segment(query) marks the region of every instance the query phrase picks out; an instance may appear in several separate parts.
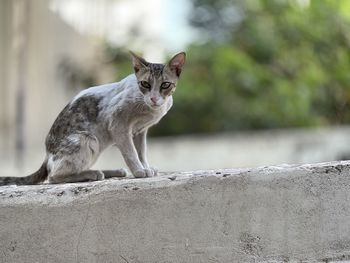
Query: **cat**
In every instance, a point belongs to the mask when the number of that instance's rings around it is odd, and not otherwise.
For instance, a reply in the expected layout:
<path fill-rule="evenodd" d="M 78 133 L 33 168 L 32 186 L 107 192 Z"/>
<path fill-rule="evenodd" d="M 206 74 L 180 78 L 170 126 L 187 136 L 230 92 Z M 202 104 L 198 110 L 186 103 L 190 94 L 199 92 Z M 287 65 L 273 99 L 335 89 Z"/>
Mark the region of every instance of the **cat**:
<path fill-rule="evenodd" d="M 118 82 L 89 88 L 78 93 L 68 105 L 63 109 L 54 122 L 46 138 L 46 157 L 42 165 L 37 172 L 25 177 L 0 177 L 0 185 L 16 184 L 20 185 L 39 184 L 46 180 L 51 184 L 102 180 L 106 178 L 117 177 L 125 177 L 127 174 L 125 169 L 113 170 L 90 170 L 102 151 L 112 144 L 118 147 L 131 173 L 137 178 L 151 177 L 157 175 L 157 171 L 148 164 L 146 153 L 146 137 L 148 128 L 159 122 L 172 106 L 173 102 L 172 94 L 174 93 L 179 78 L 186 59 L 185 51 L 178 53 L 166 64 L 151 63 L 130 51 L 135 72 Z"/>

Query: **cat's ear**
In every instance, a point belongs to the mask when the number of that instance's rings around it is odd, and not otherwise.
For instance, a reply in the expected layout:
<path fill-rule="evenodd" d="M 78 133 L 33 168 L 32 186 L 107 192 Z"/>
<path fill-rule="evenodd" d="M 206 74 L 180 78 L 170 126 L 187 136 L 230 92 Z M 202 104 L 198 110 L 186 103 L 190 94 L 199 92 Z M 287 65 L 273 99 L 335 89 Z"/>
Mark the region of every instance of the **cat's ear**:
<path fill-rule="evenodd" d="M 146 60 L 132 52 L 133 51 L 129 51 L 132 56 L 132 59 L 133 67 L 136 74 L 140 69 L 145 68 L 150 64 L 146 61 Z"/>
<path fill-rule="evenodd" d="M 186 57 L 186 53 L 185 52 L 181 52 L 177 54 L 168 62 L 167 66 L 170 70 L 171 71 L 175 73 L 177 77 L 179 77 L 181 73 L 183 65 L 185 64 Z"/>

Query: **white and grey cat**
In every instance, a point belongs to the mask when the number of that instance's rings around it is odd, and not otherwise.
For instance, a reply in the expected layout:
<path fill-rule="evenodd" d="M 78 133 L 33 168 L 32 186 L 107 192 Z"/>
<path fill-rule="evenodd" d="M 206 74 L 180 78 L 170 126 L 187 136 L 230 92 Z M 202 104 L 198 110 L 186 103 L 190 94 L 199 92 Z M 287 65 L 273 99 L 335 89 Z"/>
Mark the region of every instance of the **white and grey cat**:
<path fill-rule="evenodd" d="M 131 173 L 138 178 L 155 176 L 157 171 L 149 166 L 146 155 L 146 136 L 148 128 L 158 123 L 171 107 L 173 103 L 172 95 L 175 91 L 177 82 L 185 62 L 186 54 L 182 52 L 176 55 L 166 64 L 151 63 L 131 52 L 135 74 L 131 74 L 119 82 L 93 87 L 82 91 L 63 109 L 53 124 L 46 138 L 46 157 L 41 167 L 37 172 L 25 177 L 0 177 L 0 185 L 15 184 L 38 184 L 48 179 L 48 183 L 62 183 L 101 180 L 105 178 L 126 176 L 125 169 L 103 171 L 95 170 L 90 170 L 102 151 L 111 145 L 117 145 Z"/>

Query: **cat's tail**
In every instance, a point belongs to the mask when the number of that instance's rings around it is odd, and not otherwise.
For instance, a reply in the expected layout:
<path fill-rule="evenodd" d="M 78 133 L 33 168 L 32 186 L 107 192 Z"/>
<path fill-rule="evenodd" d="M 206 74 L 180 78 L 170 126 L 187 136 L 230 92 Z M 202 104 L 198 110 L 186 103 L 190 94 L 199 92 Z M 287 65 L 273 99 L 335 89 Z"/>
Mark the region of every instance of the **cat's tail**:
<path fill-rule="evenodd" d="M 0 177 L 0 186 L 7 185 L 15 184 L 18 185 L 30 185 L 37 184 L 42 182 L 46 179 L 48 175 L 47 166 L 47 161 L 45 160 L 41 167 L 40 166 L 39 170 L 30 175 L 23 177 Z"/>

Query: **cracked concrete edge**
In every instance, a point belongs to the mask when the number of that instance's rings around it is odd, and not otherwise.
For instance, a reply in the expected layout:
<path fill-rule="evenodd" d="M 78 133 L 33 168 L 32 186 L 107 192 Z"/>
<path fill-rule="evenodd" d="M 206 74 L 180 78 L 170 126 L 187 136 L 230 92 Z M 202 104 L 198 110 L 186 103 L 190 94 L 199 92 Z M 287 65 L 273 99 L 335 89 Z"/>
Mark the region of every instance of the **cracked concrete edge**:
<path fill-rule="evenodd" d="M 104 194 L 112 194 L 119 191 L 131 191 L 155 188 L 162 188 L 185 184 L 212 177 L 218 179 L 224 179 L 227 177 L 245 177 L 252 181 L 267 181 L 283 177 L 283 178 L 296 176 L 301 177 L 306 177 L 310 174 L 321 174 L 350 172 L 350 161 L 334 161 L 330 162 L 307 164 L 285 164 L 252 168 L 219 169 L 215 170 L 202 170 L 183 172 L 160 172 L 160 175 L 152 178 L 132 178 L 129 176 L 125 178 L 114 178 L 101 181 L 80 183 L 54 184 L 46 184 L 22 186 L 11 185 L 9 186 L 0 186 L 0 205 L 22 205 L 26 203 L 36 203 L 42 205 L 50 205 L 55 206 L 66 205 L 69 203 L 86 199 L 87 196 Z"/>
<path fill-rule="evenodd" d="M 350 161 L 297 165 L 283 165 L 253 168 L 231 169 L 168 173 L 153 178 L 137 179 L 125 178 L 86 183 L 27 186 L 0 186 L 0 262 L 74 262 L 210 262 L 261 262 L 343 262 L 350 259 Z"/>

